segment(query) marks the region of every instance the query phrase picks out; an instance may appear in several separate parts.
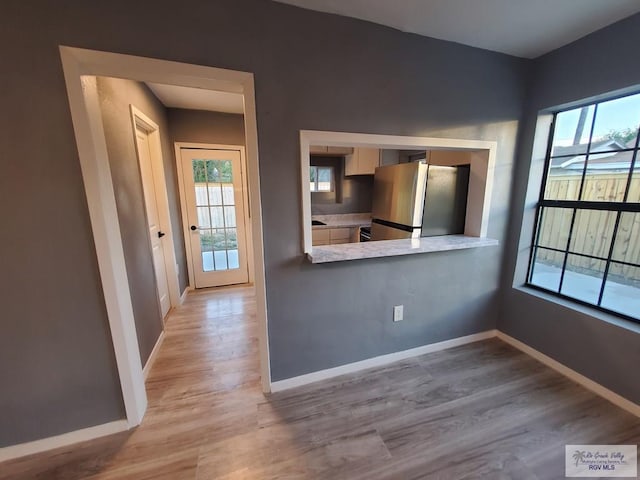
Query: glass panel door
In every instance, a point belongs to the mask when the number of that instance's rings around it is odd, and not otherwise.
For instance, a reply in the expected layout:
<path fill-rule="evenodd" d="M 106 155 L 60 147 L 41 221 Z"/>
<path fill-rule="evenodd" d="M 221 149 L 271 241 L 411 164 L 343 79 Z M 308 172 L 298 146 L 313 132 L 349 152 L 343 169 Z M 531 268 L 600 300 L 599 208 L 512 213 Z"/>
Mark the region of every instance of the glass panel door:
<path fill-rule="evenodd" d="M 203 268 L 204 272 L 227 270 L 240 268 L 238 250 L 236 222 L 236 199 L 234 193 L 232 163 L 228 160 L 217 160 L 193 159 L 192 164 L 201 247 Z"/>
<path fill-rule="evenodd" d="M 182 149 L 183 171 L 188 192 L 187 197 L 191 251 L 196 287 L 214 286 L 248 282 L 246 259 L 244 213 L 244 195 L 241 171 L 240 155 L 238 151 L 199 149 Z"/>

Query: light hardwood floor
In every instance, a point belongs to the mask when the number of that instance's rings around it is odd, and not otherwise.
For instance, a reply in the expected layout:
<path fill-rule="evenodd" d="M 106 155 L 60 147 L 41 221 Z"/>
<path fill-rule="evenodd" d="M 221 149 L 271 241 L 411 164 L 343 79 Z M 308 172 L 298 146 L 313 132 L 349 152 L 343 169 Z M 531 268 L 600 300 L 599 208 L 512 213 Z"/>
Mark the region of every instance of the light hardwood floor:
<path fill-rule="evenodd" d="M 564 478 L 564 444 L 640 443 L 640 421 L 496 339 L 443 351 L 265 397 L 260 392 L 253 289 L 242 287 L 192 292 L 184 305 L 172 313 L 168 322 L 165 340 L 147 381 L 149 408 L 141 426 L 134 431 L 0 464 L 0 479 L 179 479 L 196 480 L 331 479 L 514 479 L 523 480 Z"/>

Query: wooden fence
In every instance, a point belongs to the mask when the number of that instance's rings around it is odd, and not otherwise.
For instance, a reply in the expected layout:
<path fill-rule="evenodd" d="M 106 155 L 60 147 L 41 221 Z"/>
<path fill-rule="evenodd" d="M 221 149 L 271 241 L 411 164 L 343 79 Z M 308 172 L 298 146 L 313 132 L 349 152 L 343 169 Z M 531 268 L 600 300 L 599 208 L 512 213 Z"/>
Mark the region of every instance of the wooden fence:
<path fill-rule="evenodd" d="M 617 213 L 593 210 L 577 210 L 571 243 L 569 250 L 597 257 L 607 258 L 612 239 Z M 616 261 L 640 264 L 640 213 L 622 213 L 612 257 Z M 565 250 L 573 212 L 573 209 L 546 208 L 543 214 L 538 245 Z M 588 175 L 585 181 L 585 194 L 582 199 L 601 201 L 622 201 L 627 183 L 627 174 L 611 174 Z M 576 200 L 581 180 L 581 175 L 548 176 L 546 198 L 565 200 Z M 603 272 L 607 262 L 570 254 L 567 260 L 567 269 L 592 275 Z M 640 268 L 611 263 L 609 273 L 625 283 L 640 282 Z M 539 250 L 536 257 L 538 261 L 551 265 L 561 267 L 564 260 L 564 254 L 547 250 Z M 631 183 L 629 201 L 640 201 L 640 176 L 637 171 Z"/>

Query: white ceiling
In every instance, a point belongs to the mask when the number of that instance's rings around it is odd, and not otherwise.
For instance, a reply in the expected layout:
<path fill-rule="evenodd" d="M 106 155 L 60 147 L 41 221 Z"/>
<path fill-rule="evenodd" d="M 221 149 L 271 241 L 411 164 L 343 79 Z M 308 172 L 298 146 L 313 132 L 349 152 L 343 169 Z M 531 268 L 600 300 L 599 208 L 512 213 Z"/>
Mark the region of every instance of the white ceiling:
<path fill-rule="evenodd" d="M 243 95 L 241 94 L 187 87 L 152 83 L 147 82 L 148 86 L 158 98 L 166 107 L 201 110 L 240 114 L 244 113 L 243 102 Z"/>
<path fill-rule="evenodd" d="M 534 58 L 571 42 L 601 28 L 640 11 L 640 1 L 636 0 L 275 0 L 308 9 L 362 19 L 409 32 L 527 58 Z"/>

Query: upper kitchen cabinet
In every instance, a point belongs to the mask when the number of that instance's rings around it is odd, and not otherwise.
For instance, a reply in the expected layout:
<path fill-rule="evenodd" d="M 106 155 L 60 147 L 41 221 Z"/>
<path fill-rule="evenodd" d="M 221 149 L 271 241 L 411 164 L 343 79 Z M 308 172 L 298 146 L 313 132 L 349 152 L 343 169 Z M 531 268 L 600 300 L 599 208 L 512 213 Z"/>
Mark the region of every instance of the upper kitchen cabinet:
<path fill-rule="evenodd" d="M 354 149 L 351 147 L 336 147 L 328 146 L 327 149 L 327 154 L 330 155 L 339 155 L 337 156 L 348 155 L 353 154 Z"/>
<path fill-rule="evenodd" d="M 345 156 L 345 176 L 358 175 L 374 175 L 376 167 L 380 166 L 380 149 L 376 148 L 370 148 L 358 147 L 353 149 L 353 154 Z"/>
<path fill-rule="evenodd" d="M 339 147 L 327 146 L 311 145 L 309 148 L 309 153 L 312 155 L 337 156 L 342 156 L 349 155 L 353 154 L 354 149 L 351 147 Z"/>

